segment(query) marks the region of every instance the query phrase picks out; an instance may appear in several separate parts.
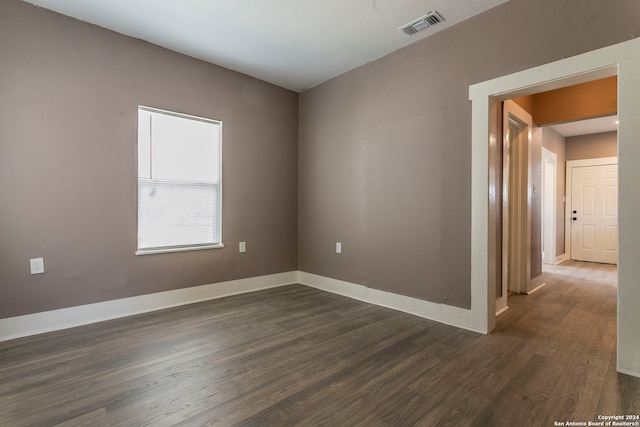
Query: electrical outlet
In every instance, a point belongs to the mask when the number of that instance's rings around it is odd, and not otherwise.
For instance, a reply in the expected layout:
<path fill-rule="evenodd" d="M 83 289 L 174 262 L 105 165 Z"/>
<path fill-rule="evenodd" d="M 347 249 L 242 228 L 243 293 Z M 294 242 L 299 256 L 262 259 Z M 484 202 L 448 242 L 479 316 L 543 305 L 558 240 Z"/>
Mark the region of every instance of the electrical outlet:
<path fill-rule="evenodd" d="M 336 253 L 340 253 L 339 254 L 342 252 L 342 243 L 340 242 L 336 242 Z"/>
<path fill-rule="evenodd" d="M 246 252 L 246 242 L 242 241 L 244 242 L 239 242 L 239 252 L 242 253 Z"/>
<path fill-rule="evenodd" d="M 44 259 L 42 258 L 32 258 L 34 259 L 30 259 L 30 270 L 31 274 L 40 274 L 44 273 Z"/>

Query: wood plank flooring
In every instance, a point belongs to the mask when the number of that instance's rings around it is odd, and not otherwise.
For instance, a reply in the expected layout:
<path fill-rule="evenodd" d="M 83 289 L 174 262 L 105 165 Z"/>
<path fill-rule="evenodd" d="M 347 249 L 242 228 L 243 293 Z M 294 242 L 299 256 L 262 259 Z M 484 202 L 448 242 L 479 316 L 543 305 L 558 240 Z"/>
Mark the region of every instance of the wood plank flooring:
<path fill-rule="evenodd" d="M 640 415 L 640 379 L 615 373 L 616 275 L 613 266 L 570 262 L 545 271 L 547 286 L 531 295 L 509 297 L 510 309 L 500 316 L 495 333 L 485 336 L 299 285 L 246 294 L 7 342 L 0 343 L 0 426 L 24 426 L 312 426 L 553 426 L 555 421 L 596 421 L 598 415 Z"/>

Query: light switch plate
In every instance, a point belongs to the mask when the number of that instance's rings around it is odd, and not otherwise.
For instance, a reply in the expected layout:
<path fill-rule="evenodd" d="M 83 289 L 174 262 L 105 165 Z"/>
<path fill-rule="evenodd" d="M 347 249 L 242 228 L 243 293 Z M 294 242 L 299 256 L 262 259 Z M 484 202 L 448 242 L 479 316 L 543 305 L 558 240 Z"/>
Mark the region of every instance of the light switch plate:
<path fill-rule="evenodd" d="M 246 252 L 246 242 L 242 241 L 244 242 L 239 242 L 239 252 L 242 253 Z"/>
<path fill-rule="evenodd" d="M 40 274 L 44 273 L 44 259 L 42 258 L 32 258 L 34 259 L 30 259 L 30 270 L 31 274 Z"/>
<path fill-rule="evenodd" d="M 342 251 L 342 246 L 341 242 L 336 242 L 336 253 L 341 253 Z"/>

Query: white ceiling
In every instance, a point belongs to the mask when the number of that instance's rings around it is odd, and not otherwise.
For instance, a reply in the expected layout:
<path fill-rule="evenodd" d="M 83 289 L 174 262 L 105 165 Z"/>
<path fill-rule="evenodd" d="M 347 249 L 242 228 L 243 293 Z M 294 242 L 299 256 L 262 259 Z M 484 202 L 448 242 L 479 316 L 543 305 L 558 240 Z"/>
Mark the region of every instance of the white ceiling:
<path fill-rule="evenodd" d="M 614 115 L 613 116 L 609 116 L 583 120 L 579 121 L 560 124 L 549 126 L 561 135 L 567 137 L 591 134 L 613 131 L 617 130 L 618 115 Z"/>
<path fill-rule="evenodd" d="M 46 0 L 24 0 L 30 3 L 192 56 L 275 84 L 296 91 L 303 91 L 349 70 L 374 60 L 507 1 L 502 0 Z M 446 21 L 411 37 L 402 33 L 396 29 L 433 10 L 438 11 Z"/>

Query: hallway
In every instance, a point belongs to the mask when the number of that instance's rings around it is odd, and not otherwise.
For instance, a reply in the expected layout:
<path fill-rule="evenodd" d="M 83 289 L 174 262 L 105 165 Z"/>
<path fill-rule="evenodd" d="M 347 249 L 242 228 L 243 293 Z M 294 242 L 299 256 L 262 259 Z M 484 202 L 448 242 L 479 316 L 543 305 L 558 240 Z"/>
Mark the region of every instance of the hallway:
<path fill-rule="evenodd" d="M 530 360 L 515 376 L 519 379 L 503 390 L 497 400 L 503 403 L 505 413 L 524 414 L 534 417 L 546 414 L 546 420 L 541 420 L 540 425 L 553 425 L 553 421 L 598 421 L 598 415 L 640 415 L 640 380 L 616 372 L 616 329 L 617 267 L 613 265 L 568 261 L 559 265 L 545 266 L 544 278 L 547 285 L 530 295 L 509 296 L 509 310 L 497 318 L 496 337 L 510 337 L 517 342 L 522 338 L 532 355 Z M 502 410 L 494 407 L 490 412 L 496 417 Z"/>

